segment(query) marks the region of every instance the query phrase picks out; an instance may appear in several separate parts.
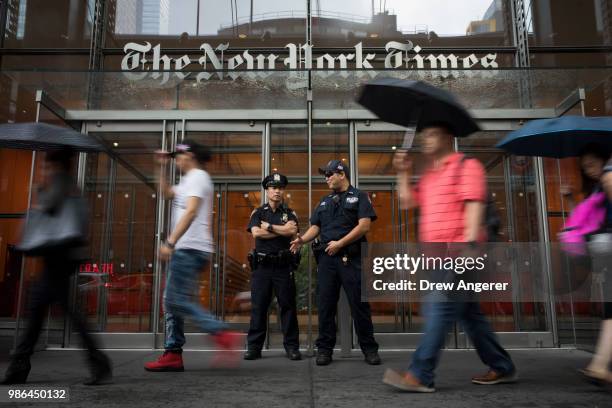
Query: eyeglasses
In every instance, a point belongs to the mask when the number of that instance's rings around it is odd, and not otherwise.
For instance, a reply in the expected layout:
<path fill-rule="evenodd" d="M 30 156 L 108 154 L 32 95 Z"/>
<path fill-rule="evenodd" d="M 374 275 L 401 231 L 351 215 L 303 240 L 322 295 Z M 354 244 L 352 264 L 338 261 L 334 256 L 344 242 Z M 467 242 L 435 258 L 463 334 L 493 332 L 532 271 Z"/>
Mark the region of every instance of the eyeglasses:
<path fill-rule="evenodd" d="M 338 173 L 334 172 L 328 171 L 329 172 L 325 172 L 324 175 L 325 178 L 329 178 L 333 176 L 333 175 Z"/>

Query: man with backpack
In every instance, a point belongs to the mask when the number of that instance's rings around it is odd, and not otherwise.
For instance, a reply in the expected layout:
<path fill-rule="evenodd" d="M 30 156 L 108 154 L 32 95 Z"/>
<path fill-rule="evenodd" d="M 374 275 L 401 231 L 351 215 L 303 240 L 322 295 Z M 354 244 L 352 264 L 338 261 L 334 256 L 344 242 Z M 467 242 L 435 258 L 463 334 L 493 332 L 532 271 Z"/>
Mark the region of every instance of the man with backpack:
<path fill-rule="evenodd" d="M 414 189 L 410 184 L 410 170 L 412 166 L 405 151 L 396 153 L 394 165 L 398 173 L 398 186 L 402 209 L 418 207 L 420 211 L 419 224 L 419 240 L 423 243 L 464 243 L 469 248 L 476 248 L 479 242 L 487 241 L 487 229 L 485 225 L 494 216 L 487 197 L 485 169 L 478 160 L 467 158 L 453 149 L 454 132 L 448 123 L 430 122 L 418 129 L 423 139 L 423 152 L 431 162 Z M 453 300 L 439 296 L 423 304 L 427 315 L 423 339 L 413 356 L 409 371 L 403 372 L 387 369 L 382 382 L 404 391 L 419 392 L 434 392 L 434 374 L 447 333 L 456 321 L 461 322 L 480 358 L 489 368 L 487 374 L 471 378 L 474 384 L 489 385 L 516 381 L 516 369 L 508 353 L 502 348 L 477 302 L 460 299 Z"/>

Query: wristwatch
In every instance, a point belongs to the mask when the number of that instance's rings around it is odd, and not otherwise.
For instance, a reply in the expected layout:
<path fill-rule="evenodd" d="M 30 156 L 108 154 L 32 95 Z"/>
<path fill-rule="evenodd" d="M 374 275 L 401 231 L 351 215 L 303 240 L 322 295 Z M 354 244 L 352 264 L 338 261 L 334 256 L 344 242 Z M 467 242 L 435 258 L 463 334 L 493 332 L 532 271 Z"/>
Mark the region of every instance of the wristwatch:
<path fill-rule="evenodd" d="M 175 248 L 175 244 L 168 242 L 170 241 L 165 241 L 164 245 L 171 249 L 174 249 Z"/>
<path fill-rule="evenodd" d="M 271 224 L 269 224 L 267 228 L 267 231 L 272 232 L 273 232 L 273 225 Z"/>

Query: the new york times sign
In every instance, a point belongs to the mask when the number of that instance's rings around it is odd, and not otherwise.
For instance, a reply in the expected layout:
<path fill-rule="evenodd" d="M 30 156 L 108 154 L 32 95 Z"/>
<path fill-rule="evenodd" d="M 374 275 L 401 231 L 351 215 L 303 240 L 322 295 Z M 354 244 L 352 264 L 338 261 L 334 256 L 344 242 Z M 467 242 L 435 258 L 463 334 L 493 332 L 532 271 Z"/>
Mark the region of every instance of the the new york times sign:
<path fill-rule="evenodd" d="M 378 55 L 374 53 L 364 53 L 362 42 L 355 45 L 352 52 L 333 55 L 328 53 L 313 58 L 313 49 L 312 45 L 287 44 L 288 56 L 282 58 L 274 53 L 256 54 L 248 50 L 225 59 L 223 54 L 229 50 L 229 43 L 221 44 L 213 48 L 210 44 L 204 43 L 200 46 L 201 55 L 196 59 L 188 55 L 172 58 L 163 53 L 160 45 L 153 46 L 150 42 L 139 43 L 131 42 L 124 46 L 124 56 L 121 63 L 121 68 L 127 78 L 134 80 L 140 80 L 149 76 L 154 79 L 159 79 L 165 84 L 172 74 L 182 80 L 193 74 L 198 82 L 209 79 L 214 76 L 221 78 L 226 75 L 234 79 L 244 75 L 264 76 L 282 68 L 294 71 L 305 70 L 313 70 L 326 71 L 356 69 L 364 75 L 375 70 L 372 64 Z M 436 69 L 498 69 L 496 52 L 480 56 L 474 54 L 460 57 L 453 54 L 422 54 L 422 48 L 409 41 L 405 43 L 390 41 L 385 46 L 384 69 L 409 69 L 413 70 Z M 190 72 L 184 72 L 191 64 L 199 64 L 200 70 L 189 69 Z"/>

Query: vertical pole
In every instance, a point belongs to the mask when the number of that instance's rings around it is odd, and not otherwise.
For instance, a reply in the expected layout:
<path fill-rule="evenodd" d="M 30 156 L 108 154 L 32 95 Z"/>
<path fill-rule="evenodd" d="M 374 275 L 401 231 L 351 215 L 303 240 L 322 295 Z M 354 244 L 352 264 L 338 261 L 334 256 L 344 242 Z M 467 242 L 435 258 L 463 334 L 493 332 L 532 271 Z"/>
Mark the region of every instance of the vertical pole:
<path fill-rule="evenodd" d="M 165 219 L 165 202 L 160 182 L 158 186 L 156 200 L 157 209 L 156 214 L 156 225 L 154 255 L 154 270 L 152 291 L 154 291 L 151 298 L 153 302 L 151 316 L 150 315 L 152 336 L 152 347 L 156 349 L 156 340 L 159 329 L 160 302 L 161 296 L 160 292 L 161 288 L 161 277 L 162 265 L 157 253 L 157 248 L 161 247 L 162 236 L 164 231 Z M 167 123 L 164 119 L 162 127 L 162 139 L 161 144 L 162 150 L 166 150 L 167 146 Z M 166 174 L 167 166 L 160 164 L 160 178 L 165 178 Z M 176 128 L 174 123 L 170 139 L 174 139 Z"/>
<path fill-rule="evenodd" d="M 313 127 L 313 102 L 312 79 L 312 70 L 308 69 L 308 86 L 306 95 L 307 111 L 307 147 L 308 167 L 307 171 L 308 199 L 307 205 L 309 220 L 312 214 L 312 149 Z M 307 332 L 308 354 L 312 355 L 314 351 L 313 336 L 313 324 L 312 320 L 313 304 L 312 300 L 313 296 L 313 287 L 312 255 L 311 251 L 308 251 L 307 264 L 308 273 L 307 286 L 307 305 L 308 315 Z M 312 46 L 312 23 L 311 0 L 307 0 L 307 44 Z"/>
<path fill-rule="evenodd" d="M 22 258 L 21 270 L 19 283 L 18 298 L 16 316 L 16 324 L 13 344 L 13 348 L 16 349 L 18 340 L 22 314 L 22 304 L 24 297 L 24 285 L 26 268 L 25 260 Z M 37 154 L 36 151 L 32 151 L 30 174 L 27 208 L 28 208 L 28 213 L 26 214 L 25 223 L 28 222 L 29 209 L 32 203 L 32 192 L 35 169 L 36 158 Z M 37 100 L 36 109 L 36 122 L 39 122 L 41 104 L 40 100 Z"/>
<path fill-rule="evenodd" d="M 341 348 L 341 356 L 346 357 L 350 357 L 353 346 L 354 335 L 353 337 L 353 322 L 351 316 L 348 300 L 344 291 L 341 291 L 340 300 L 338 310 L 338 319 L 340 332 Z M 349 123 L 349 156 L 350 182 L 356 187 L 358 186 L 357 173 L 358 175 L 357 164 L 357 159 L 355 125 L 354 120 Z"/>
<path fill-rule="evenodd" d="M 536 194 L 538 205 L 538 217 L 540 221 L 540 236 L 542 259 L 547 282 L 546 283 L 548 293 L 547 321 L 548 325 L 552 332 L 554 345 L 558 348 L 559 342 L 556 315 L 555 300 L 553 290 L 553 282 L 551 266 L 549 227 L 547 213 L 546 190 L 544 180 L 544 174 L 543 159 L 539 157 L 534 158 L 536 173 Z"/>
<path fill-rule="evenodd" d="M 197 4 L 196 19 L 196 37 L 200 36 L 199 35 L 200 16 L 200 0 L 197 0 Z"/>

